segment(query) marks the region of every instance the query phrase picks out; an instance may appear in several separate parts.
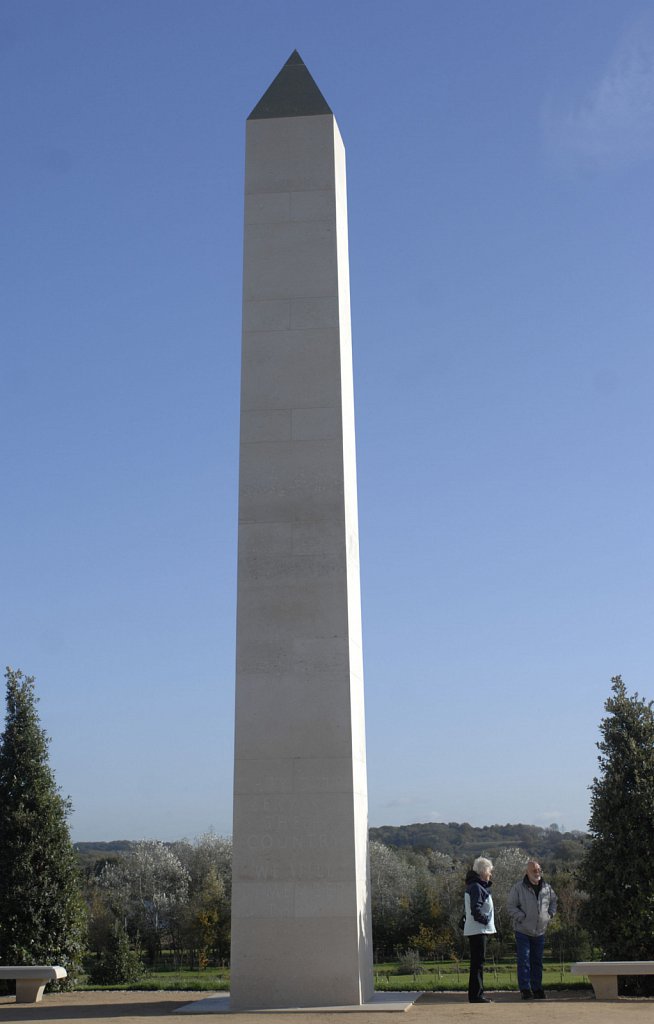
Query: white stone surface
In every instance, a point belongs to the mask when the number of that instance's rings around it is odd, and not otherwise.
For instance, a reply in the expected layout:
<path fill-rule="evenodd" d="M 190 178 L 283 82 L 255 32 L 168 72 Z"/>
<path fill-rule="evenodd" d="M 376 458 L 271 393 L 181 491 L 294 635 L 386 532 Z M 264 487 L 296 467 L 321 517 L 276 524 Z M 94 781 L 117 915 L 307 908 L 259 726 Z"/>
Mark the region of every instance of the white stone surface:
<path fill-rule="evenodd" d="M 358 1012 L 407 1012 L 422 993 L 418 992 L 375 992 L 369 1001 L 355 1005 L 315 1006 L 289 1006 L 278 1009 L 261 1010 L 257 1012 L 280 1013 L 305 1013 L 326 1012 L 330 1013 L 341 1012 L 345 1013 Z M 207 1014 L 240 1012 L 231 1005 L 230 994 L 225 992 L 192 1002 L 176 1009 L 172 1013 L 185 1014 Z"/>
<path fill-rule="evenodd" d="M 46 984 L 51 981 L 67 978 L 67 972 L 65 968 L 59 965 L 43 965 L 21 966 L 1 965 L 0 970 L 0 978 L 5 979 L 16 980 L 16 990 L 15 999 L 16 1003 L 32 1003 L 41 1002 Z"/>
<path fill-rule="evenodd" d="M 344 148 L 333 115 L 248 120 L 247 130 L 239 527 L 231 1010 L 362 1005 L 373 996 L 367 835 L 368 831 L 354 425 Z"/>

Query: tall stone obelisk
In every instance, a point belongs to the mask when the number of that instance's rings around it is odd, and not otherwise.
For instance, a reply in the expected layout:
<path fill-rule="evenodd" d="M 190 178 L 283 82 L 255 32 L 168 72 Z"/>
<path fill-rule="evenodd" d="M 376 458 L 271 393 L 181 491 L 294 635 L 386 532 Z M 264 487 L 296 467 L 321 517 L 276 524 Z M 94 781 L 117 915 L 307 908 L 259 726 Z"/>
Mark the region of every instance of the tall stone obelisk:
<path fill-rule="evenodd" d="M 247 126 L 240 461 L 231 1005 L 233 1009 L 361 1004 L 373 995 L 357 507 L 344 144 L 334 117 L 298 53 L 294 53 L 250 115 Z"/>

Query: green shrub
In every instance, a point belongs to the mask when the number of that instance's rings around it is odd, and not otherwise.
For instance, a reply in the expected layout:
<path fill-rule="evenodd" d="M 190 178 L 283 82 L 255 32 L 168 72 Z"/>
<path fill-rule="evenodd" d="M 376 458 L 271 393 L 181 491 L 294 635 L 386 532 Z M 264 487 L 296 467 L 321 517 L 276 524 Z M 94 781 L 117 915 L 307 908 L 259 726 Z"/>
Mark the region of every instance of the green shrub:
<path fill-rule="evenodd" d="M 89 970 L 89 979 L 92 983 L 105 985 L 116 984 L 133 984 L 140 981 L 144 973 L 139 950 L 131 947 L 127 933 L 121 928 L 117 928 L 110 938 L 108 948 L 99 955 Z"/>

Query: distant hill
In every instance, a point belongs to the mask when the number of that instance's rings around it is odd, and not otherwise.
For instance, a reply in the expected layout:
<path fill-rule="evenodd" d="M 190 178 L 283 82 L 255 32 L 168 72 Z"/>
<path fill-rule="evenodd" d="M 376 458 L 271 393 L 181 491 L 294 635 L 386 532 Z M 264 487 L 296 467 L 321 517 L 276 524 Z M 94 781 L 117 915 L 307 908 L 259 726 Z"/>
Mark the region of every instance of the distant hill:
<path fill-rule="evenodd" d="M 588 843 L 588 835 L 580 831 L 563 832 L 557 829 L 525 824 L 512 824 L 475 827 L 467 823 L 445 823 L 432 822 L 395 826 L 382 826 L 369 829 L 370 839 L 397 848 L 429 849 L 443 853 L 463 861 L 470 860 L 481 854 L 496 856 L 500 849 L 510 847 L 520 848 L 546 861 L 552 860 L 561 865 L 578 861 Z M 118 840 L 109 842 L 78 842 L 74 844 L 82 867 L 91 867 L 99 862 L 115 859 L 127 853 L 135 845 L 135 841 Z"/>
<path fill-rule="evenodd" d="M 474 827 L 467 823 L 436 823 L 432 822 L 395 826 L 383 826 L 370 829 L 370 839 L 398 848 L 431 849 L 452 856 L 459 860 L 468 860 L 482 854 L 496 856 L 500 849 L 510 847 L 520 848 L 544 860 L 552 860 L 561 863 L 577 861 L 583 852 L 588 839 L 587 834 L 579 831 L 563 832 L 554 828 L 543 828 L 535 825 L 513 824 Z"/>
<path fill-rule="evenodd" d="M 94 866 L 99 863 L 114 860 L 125 854 L 135 845 L 134 841 L 124 840 L 118 840 L 107 842 L 77 842 L 73 844 L 81 868 L 92 873 Z"/>
<path fill-rule="evenodd" d="M 115 853 L 121 854 L 127 852 L 135 845 L 135 841 L 125 840 L 117 840 L 106 842 L 77 842 L 73 844 L 76 851 L 86 857 L 91 856 L 95 856 L 99 858 Z"/>

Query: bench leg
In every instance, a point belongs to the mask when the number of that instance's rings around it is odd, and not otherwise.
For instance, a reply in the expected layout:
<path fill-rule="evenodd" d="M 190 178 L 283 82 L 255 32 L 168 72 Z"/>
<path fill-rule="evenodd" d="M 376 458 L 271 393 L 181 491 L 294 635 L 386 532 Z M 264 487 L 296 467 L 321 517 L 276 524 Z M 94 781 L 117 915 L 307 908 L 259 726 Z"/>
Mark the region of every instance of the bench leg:
<path fill-rule="evenodd" d="M 16 982 L 16 1003 L 36 1003 L 42 1000 L 43 994 L 47 981 L 42 979 L 18 979 Z"/>
<path fill-rule="evenodd" d="M 616 1000 L 618 997 L 618 979 L 617 975 L 592 975 L 590 978 L 593 988 L 595 996 L 597 1000 Z"/>

